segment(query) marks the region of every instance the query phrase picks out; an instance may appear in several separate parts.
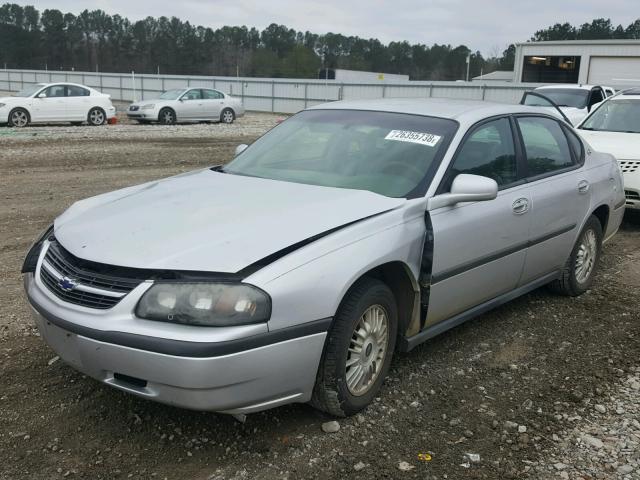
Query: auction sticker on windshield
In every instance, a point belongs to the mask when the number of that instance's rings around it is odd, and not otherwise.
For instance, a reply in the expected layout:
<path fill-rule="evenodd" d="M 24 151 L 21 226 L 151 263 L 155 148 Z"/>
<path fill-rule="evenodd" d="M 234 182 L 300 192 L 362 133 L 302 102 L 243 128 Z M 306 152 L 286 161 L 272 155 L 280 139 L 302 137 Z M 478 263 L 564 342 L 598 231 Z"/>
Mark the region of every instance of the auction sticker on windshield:
<path fill-rule="evenodd" d="M 414 143 L 434 147 L 442 137 L 440 136 L 422 132 L 407 131 L 399 130 L 392 130 L 384 139 Z"/>

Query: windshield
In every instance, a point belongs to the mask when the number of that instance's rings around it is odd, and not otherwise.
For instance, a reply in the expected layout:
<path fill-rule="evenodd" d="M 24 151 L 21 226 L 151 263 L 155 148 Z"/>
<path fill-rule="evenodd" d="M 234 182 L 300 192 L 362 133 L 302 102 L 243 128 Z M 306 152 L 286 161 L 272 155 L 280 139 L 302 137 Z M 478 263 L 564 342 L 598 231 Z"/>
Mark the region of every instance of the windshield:
<path fill-rule="evenodd" d="M 587 106 L 589 91 L 585 89 L 548 89 L 544 89 L 536 90 L 536 92 L 541 94 L 550 99 L 559 106 L 564 107 L 572 107 L 582 109 Z M 548 106 L 548 103 L 543 103 L 542 99 L 531 96 L 529 96 L 525 104 L 535 106 Z"/>
<path fill-rule="evenodd" d="M 170 90 L 166 91 L 158 97 L 159 99 L 168 100 L 176 100 L 184 91 L 184 89 L 172 89 L 174 90 Z"/>
<path fill-rule="evenodd" d="M 457 128 L 457 122 L 446 119 L 395 113 L 348 110 L 312 110 L 302 112 L 292 117 L 263 136 L 223 169 L 224 172 L 290 182 L 333 187 L 366 190 L 390 197 L 409 197 L 423 194 L 449 143 Z"/>
<path fill-rule="evenodd" d="M 19 97 L 29 97 L 33 95 L 45 86 L 45 84 L 33 84 L 35 85 L 31 85 L 16 93 L 12 96 Z"/>
<path fill-rule="evenodd" d="M 640 99 L 622 99 L 616 98 L 605 103 L 592 114 L 584 123 L 580 128 L 587 130 L 619 132 L 640 133 Z"/>

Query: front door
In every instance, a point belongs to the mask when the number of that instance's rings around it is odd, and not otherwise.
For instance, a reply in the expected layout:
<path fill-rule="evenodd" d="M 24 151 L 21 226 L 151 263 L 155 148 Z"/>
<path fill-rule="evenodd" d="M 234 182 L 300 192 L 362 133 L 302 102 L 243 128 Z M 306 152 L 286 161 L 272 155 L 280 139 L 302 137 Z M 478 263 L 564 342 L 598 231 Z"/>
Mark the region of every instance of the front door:
<path fill-rule="evenodd" d="M 199 89 L 192 89 L 183 94 L 176 108 L 176 112 L 178 120 L 190 120 L 201 119 L 201 112 L 203 105 L 201 90 Z"/>
<path fill-rule="evenodd" d="M 447 193 L 455 175 L 463 173 L 479 175 L 495 179 L 500 189 L 496 199 L 482 202 L 468 202 L 429 211 L 433 233 L 433 257 L 428 308 L 426 322 L 427 327 L 447 319 L 514 289 L 518 284 L 525 260 L 529 233 L 531 201 L 529 186 L 520 180 L 521 176 L 516 158 L 512 125 L 508 116 L 487 121 L 477 126 L 467 136 L 458 150 L 437 193 Z"/>
<path fill-rule="evenodd" d="M 33 102 L 32 121 L 36 122 L 67 121 L 66 94 L 66 89 L 65 85 L 51 85 L 37 95 Z"/>

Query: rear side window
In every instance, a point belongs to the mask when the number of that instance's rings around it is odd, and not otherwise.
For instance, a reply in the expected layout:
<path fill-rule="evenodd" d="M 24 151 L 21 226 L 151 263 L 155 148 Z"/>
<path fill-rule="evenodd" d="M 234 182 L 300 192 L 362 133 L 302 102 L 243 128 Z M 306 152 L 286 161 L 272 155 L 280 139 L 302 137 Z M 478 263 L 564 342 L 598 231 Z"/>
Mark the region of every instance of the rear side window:
<path fill-rule="evenodd" d="M 89 96 L 90 91 L 86 89 L 81 87 L 71 85 L 67 85 L 67 95 L 68 97 L 72 97 Z"/>
<path fill-rule="evenodd" d="M 456 175 L 464 173 L 484 176 L 494 179 L 500 187 L 517 181 L 517 166 L 512 133 L 509 120 L 505 117 L 482 124 L 466 139 L 452 164 L 452 168 L 447 179 L 446 191 L 448 191 Z"/>
<path fill-rule="evenodd" d="M 544 175 L 570 167 L 574 164 L 567 139 L 559 123 L 552 119 L 540 117 L 521 117 L 517 119 L 524 144 L 529 177 Z"/>
<path fill-rule="evenodd" d="M 203 94 L 203 98 L 206 99 L 222 99 L 225 97 L 222 93 L 215 90 L 210 90 L 204 89 L 202 90 Z"/>

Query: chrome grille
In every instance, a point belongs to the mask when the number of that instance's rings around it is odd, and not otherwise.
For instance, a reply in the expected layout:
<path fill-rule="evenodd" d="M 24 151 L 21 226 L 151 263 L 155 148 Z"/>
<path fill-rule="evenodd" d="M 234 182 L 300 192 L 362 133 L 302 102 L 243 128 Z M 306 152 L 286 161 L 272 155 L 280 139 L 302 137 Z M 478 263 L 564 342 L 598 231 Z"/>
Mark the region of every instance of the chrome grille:
<path fill-rule="evenodd" d="M 98 272 L 85 264 L 89 263 L 76 258 L 54 241 L 49 245 L 40 269 L 40 279 L 53 294 L 62 300 L 70 303 L 96 309 L 108 309 L 114 306 L 128 293 L 141 283 L 142 279 L 113 276 Z"/>
<path fill-rule="evenodd" d="M 635 172 L 640 169 L 640 161 L 630 160 L 619 160 L 619 164 L 621 169 L 623 173 L 631 173 Z"/>
<path fill-rule="evenodd" d="M 626 199 L 631 200 L 640 200 L 640 193 L 635 191 L 629 190 L 625 190 L 625 195 Z"/>

